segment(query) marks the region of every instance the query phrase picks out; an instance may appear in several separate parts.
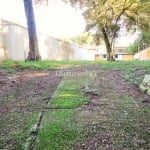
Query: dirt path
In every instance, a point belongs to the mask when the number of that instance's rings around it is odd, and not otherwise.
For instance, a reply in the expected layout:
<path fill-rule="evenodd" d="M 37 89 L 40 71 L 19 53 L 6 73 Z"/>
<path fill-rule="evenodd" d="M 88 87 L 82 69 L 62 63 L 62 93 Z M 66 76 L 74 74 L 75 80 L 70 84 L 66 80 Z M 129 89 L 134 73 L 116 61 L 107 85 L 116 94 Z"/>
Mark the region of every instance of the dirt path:
<path fill-rule="evenodd" d="M 2 148 L 11 149 L 9 148 L 16 149 L 22 149 L 21 143 L 25 142 L 25 141 L 28 136 L 29 132 L 29 128 L 38 121 L 37 119 L 40 111 L 44 108 L 50 99 L 57 87 L 62 78 L 60 77 L 56 77 L 56 73 L 52 71 L 51 72 L 37 71 L 39 72 L 31 71 L 27 71 L 25 72 L 17 73 L 13 75 L 7 74 L 2 74 L 0 75 L 1 79 L 0 88 L 0 113 L 1 117 L 0 138 L 1 140 L 0 145 L 0 149 Z"/>
<path fill-rule="evenodd" d="M 82 132 L 86 135 L 86 141 L 77 143 L 74 148 L 76 150 L 117 150 L 140 149 L 146 150 L 150 149 L 150 122 L 149 117 L 150 119 L 150 113 L 146 111 L 149 107 L 149 103 L 141 103 L 146 101 L 150 98 L 139 90 L 139 88 L 132 85 L 126 81 L 122 77 L 121 72 L 115 71 L 99 70 L 97 72 L 97 76 L 94 83 L 89 88 L 86 92 L 90 99 L 89 104 L 78 109 L 77 110 L 77 114 L 76 119 L 78 123 L 83 130 Z"/>

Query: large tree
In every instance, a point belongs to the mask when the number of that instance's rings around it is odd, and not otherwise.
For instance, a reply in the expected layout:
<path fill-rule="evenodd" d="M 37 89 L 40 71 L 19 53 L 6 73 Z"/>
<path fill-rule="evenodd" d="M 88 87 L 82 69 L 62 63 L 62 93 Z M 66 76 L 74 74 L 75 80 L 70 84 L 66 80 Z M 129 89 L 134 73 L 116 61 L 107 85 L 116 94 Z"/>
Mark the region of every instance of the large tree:
<path fill-rule="evenodd" d="M 149 23 L 150 17 L 150 8 L 149 10 L 150 5 L 150 1 L 148 0 L 66 0 L 64 1 L 69 1 L 74 6 L 80 6 L 80 8 L 83 8 L 83 14 L 87 23 L 87 30 L 89 30 L 93 28 L 96 32 L 96 35 L 103 38 L 107 51 L 108 56 L 107 59 L 109 60 L 113 60 L 113 49 L 115 41 L 115 39 L 117 36 L 121 28 L 125 28 L 128 30 L 134 27 L 135 27 L 139 26 L 141 29 L 146 30 L 150 27 L 150 21 Z"/>
<path fill-rule="evenodd" d="M 41 57 L 39 53 L 38 41 L 36 29 L 35 17 L 34 16 L 33 5 L 32 0 L 24 0 L 24 5 L 25 11 L 27 22 L 28 28 L 29 44 L 29 51 L 28 56 L 26 60 L 28 61 L 37 60 L 41 60 Z"/>

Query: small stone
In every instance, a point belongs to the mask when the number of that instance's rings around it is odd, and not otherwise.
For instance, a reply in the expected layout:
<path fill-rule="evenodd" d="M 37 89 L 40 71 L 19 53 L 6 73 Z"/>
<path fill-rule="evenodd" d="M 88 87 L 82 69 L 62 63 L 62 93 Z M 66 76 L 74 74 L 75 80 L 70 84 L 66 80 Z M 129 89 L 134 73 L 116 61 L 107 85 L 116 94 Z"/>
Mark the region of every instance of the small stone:
<path fill-rule="evenodd" d="M 95 95 L 99 95 L 99 91 L 96 89 L 91 89 L 93 88 L 89 89 L 85 89 L 85 93 Z"/>
<path fill-rule="evenodd" d="M 150 99 L 145 99 L 141 101 L 144 103 L 150 103 Z"/>
<path fill-rule="evenodd" d="M 142 84 L 139 85 L 140 90 L 144 91 L 143 92 L 147 91 L 148 88 Z"/>
<path fill-rule="evenodd" d="M 14 82 L 12 83 L 16 82 L 16 78 L 14 77 L 8 77 L 9 81 Z"/>
<path fill-rule="evenodd" d="M 37 132 L 37 126 L 39 125 L 35 124 L 30 130 L 31 135 L 32 134 L 36 134 Z"/>
<path fill-rule="evenodd" d="M 150 95 L 150 75 L 145 75 L 145 76 L 142 83 L 139 85 L 139 87 L 142 91 L 148 93 L 146 94 Z"/>
<path fill-rule="evenodd" d="M 147 91 L 147 93 L 150 97 L 150 87 Z"/>
<path fill-rule="evenodd" d="M 146 83 L 150 82 L 150 75 L 145 75 L 143 82 L 144 83 Z"/>
<path fill-rule="evenodd" d="M 147 85 L 150 89 L 150 80 L 147 84 Z"/>

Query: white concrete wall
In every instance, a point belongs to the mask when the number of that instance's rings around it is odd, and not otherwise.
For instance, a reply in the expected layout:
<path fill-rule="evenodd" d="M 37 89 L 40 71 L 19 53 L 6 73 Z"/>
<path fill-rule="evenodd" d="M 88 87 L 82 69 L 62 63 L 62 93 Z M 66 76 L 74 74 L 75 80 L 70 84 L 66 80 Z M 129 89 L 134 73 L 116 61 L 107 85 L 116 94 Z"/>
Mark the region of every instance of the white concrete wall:
<path fill-rule="evenodd" d="M 2 26 L 2 23 L 0 19 L 0 60 L 3 60 L 8 58 L 8 53 L 5 47 L 5 45 L 7 45 L 5 41 L 5 33 L 8 29 L 7 27 L 7 29 Z"/>
<path fill-rule="evenodd" d="M 95 60 L 95 56 L 98 52 L 94 50 L 90 50 L 84 49 L 80 47 L 74 46 L 71 47 L 74 49 L 75 53 L 75 59 L 79 60 L 77 59 L 82 60 Z"/>
<path fill-rule="evenodd" d="M 20 60 L 24 60 L 25 58 L 25 51 L 27 51 L 29 50 L 28 43 L 28 36 L 27 29 L 21 26 L 13 24 L 9 22 L 5 21 L 1 21 L 0 27 L 1 31 L 0 34 L 1 48 L 0 53 L 5 53 L 5 56 L 2 58 L 5 59 Z"/>
<path fill-rule="evenodd" d="M 123 60 L 122 55 L 118 54 L 117 53 L 118 57 L 119 58 L 115 58 L 115 60 Z"/>
<path fill-rule="evenodd" d="M 69 60 L 74 58 L 74 50 L 71 46 L 71 45 L 67 43 L 57 39 L 51 37 L 43 34 L 39 34 L 39 47 L 41 56 L 43 60 Z"/>
<path fill-rule="evenodd" d="M 21 60 L 25 60 L 26 56 L 27 57 L 29 49 L 28 42 L 28 34 L 27 29 L 21 26 L 16 24 L 12 24 L 11 22 L 3 21 L 1 22 L 0 31 L 0 57 L 1 61 L 3 59 Z M 47 35 L 40 33 L 38 33 L 39 48 L 42 59 L 43 60 L 95 60 L 95 55 L 97 52 L 98 51 L 91 50 L 87 50 L 83 48 L 73 45 L 51 37 Z"/>

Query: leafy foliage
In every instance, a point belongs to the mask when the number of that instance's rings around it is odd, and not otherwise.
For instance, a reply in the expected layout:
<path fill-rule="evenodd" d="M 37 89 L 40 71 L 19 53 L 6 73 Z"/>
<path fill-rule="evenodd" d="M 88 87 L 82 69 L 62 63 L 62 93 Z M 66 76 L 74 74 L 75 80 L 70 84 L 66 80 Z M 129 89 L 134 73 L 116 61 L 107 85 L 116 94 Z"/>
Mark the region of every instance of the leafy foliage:
<path fill-rule="evenodd" d="M 138 46 L 135 42 L 134 44 L 132 44 L 128 47 L 126 47 L 128 48 L 124 51 L 134 53 L 138 51 Z"/>
<path fill-rule="evenodd" d="M 68 2 L 70 2 L 73 6 L 82 8 L 83 10 L 83 14 L 86 20 L 87 24 L 87 28 L 88 32 L 91 28 L 93 29 L 94 27 L 95 31 L 95 34 L 100 36 L 98 37 L 103 39 L 105 43 L 109 58 L 107 59 L 111 59 L 111 53 L 113 50 L 115 39 L 115 37 L 116 39 L 121 28 L 125 27 L 128 31 L 129 30 L 134 27 L 139 26 L 142 30 L 146 31 L 150 29 L 150 25 L 149 20 L 150 18 L 149 13 L 150 13 L 149 9 L 150 3 L 149 1 L 129 0 L 87 0 L 64 0 Z"/>
<path fill-rule="evenodd" d="M 140 39 L 144 42 L 142 43 L 145 43 L 146 47 L 150 46 L 150 33 L 148 32 L 149 33 L 143 32 L 142 33 L 142 39 Z"/>
<path fill-rule="evenodd" d="M 72 37 L 68 40 L 69 42 L 75 44 L 73 43 L 80 45 L 94 45 L 95 43 L 94 36 L 91 34 L 87 32 L 83 33 L 79 35 L 75 36 L 77 37 Z"/>

